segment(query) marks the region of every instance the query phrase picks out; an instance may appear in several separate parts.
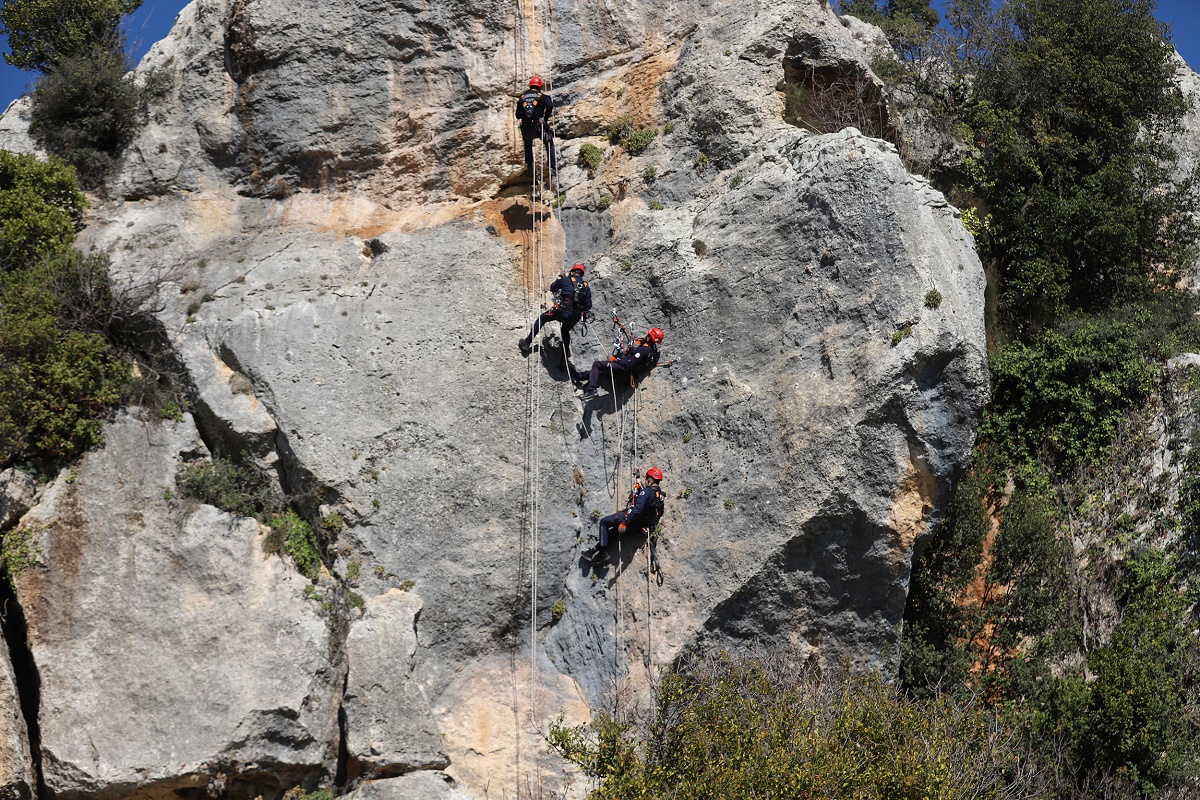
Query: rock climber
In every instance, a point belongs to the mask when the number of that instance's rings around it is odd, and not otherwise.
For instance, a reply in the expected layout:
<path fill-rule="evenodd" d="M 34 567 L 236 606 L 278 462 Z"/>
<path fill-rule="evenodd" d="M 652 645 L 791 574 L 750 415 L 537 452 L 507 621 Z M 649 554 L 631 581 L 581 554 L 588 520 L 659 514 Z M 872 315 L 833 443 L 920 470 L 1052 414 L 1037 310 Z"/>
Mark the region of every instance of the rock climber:
<path fill-rule="evenodd" d="M 651 327 L 644 337 L 636 339 L 632 347 L 620 355 L 612 355 L 605 361 L 595 360 L 586 376 L 586 386 L 583 392 L 583 400 L 590 400 L 598 395 L 600 380 L 603 374 L 611 373 L 614 392 L 621 381 L 636 381 L 644 377 L 658 362 L 660 356 L 658 346 L 665 339 L 665 333 L 661 328 Z M 585 379 L 585 373 L 575 371 L 572 376 L 577 383 L 582 384 Z"/>
<path fill-rule="evenodd" d="M 550 121 L 554 106 L 552 95 L 543 92 L 544 82 L 540 76 L 535 75 L 530 78 L 529 87 L 518 99 L 515 111 L 515 118 L 519 121 L 523 142 L 525 163 L 528 174 L 533 177 L 533 140 L 540 138 L 546 151 L 551 173 L 557 175 L 556 155 L 554 146 L 553 131 Z"/>
<path fill-rule="evenodd" d="M 570 333 L 575 324 L 593 307 L 590 287 L 584 278 L 585 266 L 581 263 L 575 263 L 570 269 L 567 275 L 560 275 L 550 286 L 550 290 L 555 296 L 556 301 L 554 306 L 540 315 L 533 325 L 529 334 L 517 343 L 523 356 L 528 356 L 532 350 L 532 341 L 544 324 L 551 321 L 558 321 L 560 326 L 565 364 L 570 367 Z"/>
<path fill-rule="evenodd" d="M 596 563 L 602 563 L 605 558 L 604 554 L 613 533 L 619 535 L 628 531 L 638 532 L 647 531 L 652 533 L 657 526 L 665 510 L 665 495 L 659 487 L 664 475 L 657 467 L 651 467 L 645 471 L 644 483 L 640 482 L 635 483 L 626 508 L 599 521 L 599 541 L 595 546 L 582 554 L 583 559 Z"/>

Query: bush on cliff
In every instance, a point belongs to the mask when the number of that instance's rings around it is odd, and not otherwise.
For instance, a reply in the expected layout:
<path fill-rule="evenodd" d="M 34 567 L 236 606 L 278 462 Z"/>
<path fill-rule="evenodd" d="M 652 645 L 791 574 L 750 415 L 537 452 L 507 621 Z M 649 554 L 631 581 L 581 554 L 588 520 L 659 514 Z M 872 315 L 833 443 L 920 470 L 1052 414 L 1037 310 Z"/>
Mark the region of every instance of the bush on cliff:
<path fill-rule="evenodd" d="M 90 50 L 65 58 L 38 81 L 32 94 L 32 121 L 29 132 L 43 148 L 59 155 L 75 167 L 83 184 L 91 188 L 98 187 L 115 166 L 117 156 L 131 142 L 146 120 L 149 91 L 135 80 L 121 51 L 98 46 Z"/>
<path fill-rule="evenodd" d="M 728 800 L 770 797 L 935 797 L 947 800 L 1000 796 L 1006 787 L 1026 788 L 1018 754 L 1004 728 L 975 702 L 937 695 L 921 701 L 906 700 L 876 674 L 841 671 L 827 672 L 780 656 L 742 657 L 722 653 L 709 656 L 667 674 L 656 691 L 652 716 L 647 720 L 600 714 L 587 727 L 551 726 L 550 747 L 601 784 L 588 796 L 594 800 L 640 797 L 669 797 L 683 800 L 719 797 Z"/>
<path fill-rule="evenodd" d="M 80 222 L 86 202 L 79 190 L 74 169 L 52 155 L 45 163 L 30 155 L 22 155 L 0 150 L 0 269 L 11 271 L 42 255 L 66 252 L 73 243 L 76 225 Z"/>
<path fill-rule="evenodd" d="M 131 74 L 120 24 L 122 17 L 138 8 L 143 0 L 6 0 L 0 8 L 0 27 L 7 34 L 10 52 L 4 56 L 10 65 L 43 72 L 33 91 L 31 134 L 40 145 L 75 166 L 85 187 L 98 189 L 114 166 L 117 156 L 146 121 L 148 102 L 160 87 L 139 84 Z M 150 83 L 162 82 L 155 73 Z"/>

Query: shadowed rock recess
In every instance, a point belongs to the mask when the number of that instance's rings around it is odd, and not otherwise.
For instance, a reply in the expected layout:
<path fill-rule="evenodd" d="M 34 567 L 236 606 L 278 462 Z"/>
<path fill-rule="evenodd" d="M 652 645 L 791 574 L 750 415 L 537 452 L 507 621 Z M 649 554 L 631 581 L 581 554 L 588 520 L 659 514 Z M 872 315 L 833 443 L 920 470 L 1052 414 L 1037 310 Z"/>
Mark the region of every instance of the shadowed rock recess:
<path fill-rule="evenodd" d="M 769 647 L 893 671 L 914 544 L 939 516 L 969 454 L 986 391 L 982 269 L 956 211 L 923 178 L 907 173 L 893 146 L 850 127 L 819 135 L 784 120 L 796 76 L 852 75 L 866 97 L 881 97 L 867 62 L 877 39 L 846 27 L 817 0 L 650 1 L 642 4 L 408 2 L 404 0 L 195 0 L 138 69 L 164 68 L 174 84 L 95 209 L 81 243 L 109 255 L 121 279 L 170 269 L 160 318 L 190 383 L 191 413 L 176 423 L 126 409 L 107 426 L 107 443 L 46 487 L 14 486 L 7 502 L 30 562 L 15 581 L 31 663 L 15 680 L 38 707 L 32 745 L 47 798 L 279 797 L 288 787 L 338 786 L 368 798 L 488 798 L 559 789 L 564 780 L 540 733 L 552 719 L 587 720 L 591 710 L 638 703 L 661 670 L 695 649 Z M 515 348 L 542 297 L 530 288 L 576 260 L 587 263 L 597 318 L 573 337 L 576 367 L 609 354 L 613 307 L 636 329 L 664 327 L 663 362 L 642 385 L 581 404 L 557 358 L 555 324 L 529 364 Z M 212 452 L 241 453 L 271 473 L 312 519 L 337 512 L 345 524 L 327 545 L 317 586 L 264 547 L 266 528 L 178 496 L 175 469 Z M 515 182 L 522 167 L 512 99 L 533 71 L 548 76 L 559 104 L 560 194 L 536 208 Z M 661 585 L 650 577 L 646 537 L 628 534 L 593 571 L 579 556 L 595 535 L 592 519 L 623 504 L 633 473 L 654 465 L 666 473 Z M 7 797 L 34 793 L 20 715 L 11 714 L 0 748 Z M 624 115 L 658 134 L 636 157 L 606 138 L 606 126 Z M 603 149 L 604 161 L 590 174 L 576 165 L 583 143 Z M 19 147 L 20 119 L 4 118 L 0 143 Z"/>

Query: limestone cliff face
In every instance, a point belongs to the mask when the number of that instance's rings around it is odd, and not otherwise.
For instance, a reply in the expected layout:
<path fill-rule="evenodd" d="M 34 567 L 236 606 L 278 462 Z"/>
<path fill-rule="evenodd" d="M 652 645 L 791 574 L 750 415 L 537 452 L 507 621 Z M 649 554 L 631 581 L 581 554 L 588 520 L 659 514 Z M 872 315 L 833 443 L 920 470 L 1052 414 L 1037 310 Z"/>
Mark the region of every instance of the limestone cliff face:
<path fill-rule="evenodd" d="M 892 669 L 914 543 L 938 516 L 968 454 L 986 391 L 982 269 L 954 208 L 902 165 L 893 147 L 852 129 L 818 136 L 784 122 L 784 80 L 796 71 L 852 73 L 873 83 L 858 37 L 816 0 L 645 3 L 640 5 L 195 0 L 142 66 L 167 68 L 176 83 L 91 218 L 83 243 L 109 254 L 121 277 L 174 268 L 160 319 L 193 386 L 193 417 L 160 425 L 126 414 L 109 426 L 109 446 L 45 489 L 26 519 L 42 543 L 17 587 L 41 681 L 38 744 L 46 789 L 58 796 L 159 797 L 195 787 L 242 798 L 340 779 L 385 797 L 492 797 L 559 780 L 537 732 L 556 716 L 585 720 L 590 709 L 640 701 L 654 676 L 692 648 L 767 646 Z M 259 545 L 256 525 L 173 497 L 174 465 L 214 449 L 240 451 L 276 471 L 284 490 L 313 486 L 325 511 L 337 510 L 349 523 L 327 555 L 331 572 L 355 578 L 364 609 L 328 608 L 332 577 L 313 589 Z M 664 362 L 642 385 L 581 404 L 557 361 L 554 332 L 527 362 L 515 347 L 555 273 L 583 260 L 596 300 L 596 322 L 575 334 L 574 363 L 583 368 L 610 352 L 612 307 L 636 328 L 665 327 Z M 521 167 L 512 96 L 534 70 L 552 79 L 560 110 L 561 196 L 504 189 Z M 594 571 L 579 556 L 595 535 L 591 517 L 622 505 L 633 473 L 653 464 L 665 471 L 668 509 L 658 550 L 664 581 L 651 580 L 645 537 L 628 535 Z M 665 131 L 636 159 L 600 137 L 605 124 L 624 114 Z M 594 176 L 574 165 L 584 142 L 607 149 Z"/>

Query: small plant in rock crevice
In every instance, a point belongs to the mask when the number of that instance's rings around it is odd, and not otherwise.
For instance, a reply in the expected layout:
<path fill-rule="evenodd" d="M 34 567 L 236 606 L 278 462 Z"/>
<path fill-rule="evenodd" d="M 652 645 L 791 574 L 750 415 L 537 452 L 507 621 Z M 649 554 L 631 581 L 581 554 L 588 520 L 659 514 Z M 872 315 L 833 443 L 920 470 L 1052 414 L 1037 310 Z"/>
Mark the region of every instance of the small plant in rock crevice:
<path fill-rule="evenodd" d="M 0 547 L 0 567 L 6 579 L 12 584 L 24 571 L 36 563 L 40 555 L 40 551 L 35 542 L 47 530 L 48 525 L 40 523 L 29 523 L 18 527 L 4 535 L 3 543 Z"/>
<path fill-rule="evenodd" d="M 321 561 L 316 538 L 310 525 L 294 511 L 289 510 L 285 513 L 272 518 L 269 523 L 272 530 L 264 543 L 264 550 L 273 554 L 284 553 L 292 559 L 298 571 L 314 583 L 319 578 Z"/>
<path fill-rule="evenodd" d="M 603 162 L 605 150 L 591 143 L 585 143 L 580 146 L 578 154 L 578 162 L 580 166 L 587 170 L 589 177 L 594 177 L 594 174 Z"/>

